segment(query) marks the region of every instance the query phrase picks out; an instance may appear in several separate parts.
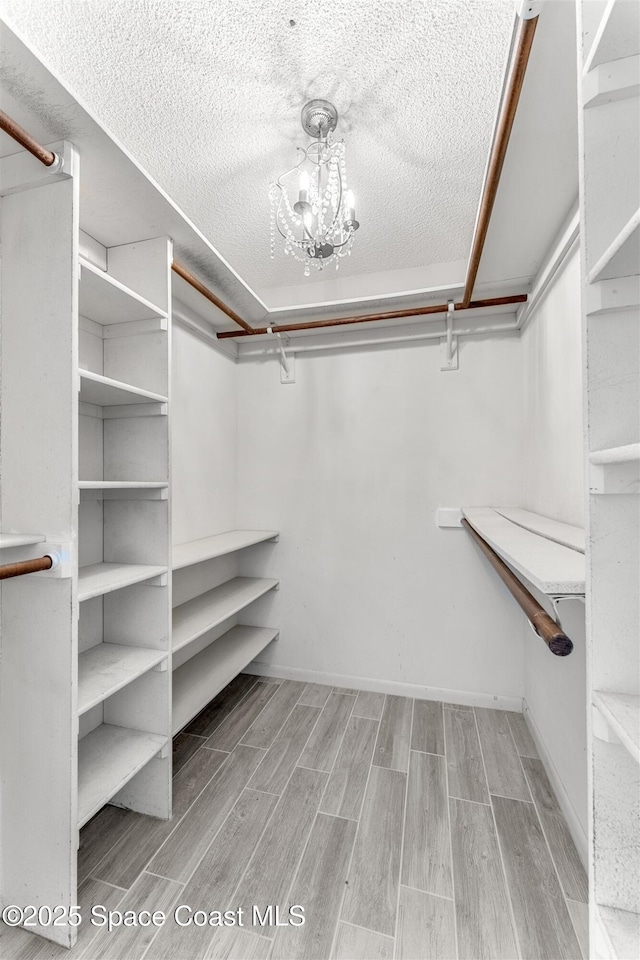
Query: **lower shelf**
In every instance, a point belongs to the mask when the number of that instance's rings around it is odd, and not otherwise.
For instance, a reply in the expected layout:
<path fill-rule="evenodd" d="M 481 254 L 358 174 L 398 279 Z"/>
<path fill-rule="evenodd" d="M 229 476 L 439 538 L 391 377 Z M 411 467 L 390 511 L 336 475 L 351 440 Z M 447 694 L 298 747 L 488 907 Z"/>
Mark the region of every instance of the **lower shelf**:
<path fill-rule="evenodd" d="M 107 724 L 102 724 L 78 742 L 78 826 L 82 827 L 96 813 L 168 743 L 167 737 Z"/>
<path fill-rule="evenodd" d="M 104 642 L 99 644 L 80 654 L 78 661 L 78 714 L 81 715 L 167 658 L 167 651 L 137 647 L 128 645 Z"/>
<path fill-rule="evenodd" d="M 173 729 L 174 735 L 182 728 L 278 635 L 278 629 L 237 625 L 173 672 Z"/>

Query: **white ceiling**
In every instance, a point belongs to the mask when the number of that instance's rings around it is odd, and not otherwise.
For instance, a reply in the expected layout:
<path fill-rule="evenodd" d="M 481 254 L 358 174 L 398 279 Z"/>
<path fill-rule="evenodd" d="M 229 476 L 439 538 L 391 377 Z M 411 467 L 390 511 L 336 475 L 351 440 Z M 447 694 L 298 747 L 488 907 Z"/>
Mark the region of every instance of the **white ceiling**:
<path fill-rule="evenodd" d="M 272 309 L 373 300 L 438 287 L 451 287 L 463 280 L 515 17 L 513 0 L 334 0 L 330 4 L 293 0 L 1 0 L 0 9 L 48 65 L 178 204 L 251 289 Z M 508 235 L 510 210 L 521 201 L 523 170 L 506 165 L 504 195 L 489 268 L 480 277 L 487 282 L 530 278 L 577 192 L 573 3 L 552 0 L 544 7 L 522 102 L 530 101 L 525 118 L 519 115 L 511 149 L 529 163 L 535 184 L 549 198 L 522 198 L 520 215 L 532 221 L 533 240 L 516 243 Z M 269 182 L 294 163 L 295 147 L 305 139 L 298 118 L 303 103 L 316 96 L 334 101 L 341 116 L 337 134 L 346 137 L 348 179 L 355 192 L 360 226 L 352 256 L 335 272 L 305 279 L 301 267 L 278 248 L 274 262 L 269 257 Z"/>

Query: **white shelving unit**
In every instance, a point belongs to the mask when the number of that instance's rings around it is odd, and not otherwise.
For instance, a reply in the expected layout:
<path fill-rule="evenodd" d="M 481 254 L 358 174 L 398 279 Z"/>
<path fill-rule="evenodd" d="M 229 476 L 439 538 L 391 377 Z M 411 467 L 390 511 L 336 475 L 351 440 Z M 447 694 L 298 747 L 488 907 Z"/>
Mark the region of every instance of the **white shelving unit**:
<path fill-rule="evenodd" d="M 585 558 L 578 546 L 569 547 L 558 540 L 570 540 L 575 544 L 581 543 L 581 529 L 515 508 L 474 507 L 462 509 L 462 514 L 480 535 L 507 564 L 544 594 L 556 596 L 567 595 L 585 595 Z"/>
<path fill-rule="evenodd" d="M 591 957 L 623 960 L 640 955 L 640 663 L 638 645 L 640 620 L 638 544 L 640 540 L 640 283 L 640 132 L 639 128 L 640 4 L 628 0 L 608 0 L 596 29 L 593 22 L 598 6 L 580 0 L 579 9 L 585 32 L 594 38 L 588 50 L 579 35 L 583 58 L 580 123 L 581 145 L 580 196 L 583 237 L 584 321 L 587 463 L 590 490 L 587 513 L 587 639 L 589 698 L 594 708 L 589 727 L 591 805 L 589 831 L 595 840 L 590 855 L 590 915 Z"/>
<path fill-rule="evenodd" d="M 280 581 L 270 578 L 236 576 L 202 592 L 201 578 L 195 578 L 193 587 L 187 590 L 188 598 L 173 608 L 173 729 L 174 735 L 184 726 L 270 643 L 278 637 L 278 629 L 236 624 L 235 617 L 243 610 L 270 591 L 278 588 Z M 278 539 L 278 531 L 237 530 L 173 546 L 173 569 L 180 572 L 181 581 L 188 580 L 200 565 L 207 565 L 207 570 L 212 570 L 211 561 L 230 556 L 258 544 Z"/>

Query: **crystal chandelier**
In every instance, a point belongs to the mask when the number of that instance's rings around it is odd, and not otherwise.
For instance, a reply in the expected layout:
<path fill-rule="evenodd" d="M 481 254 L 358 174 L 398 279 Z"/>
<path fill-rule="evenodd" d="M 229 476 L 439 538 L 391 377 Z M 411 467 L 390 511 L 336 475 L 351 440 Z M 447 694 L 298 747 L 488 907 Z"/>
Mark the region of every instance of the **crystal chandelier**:
<path fill-rule="evenodd" d="M 271 211 L 271 259 L 275 254 L 276 229 L 285 242 L 284 252 L 304 264 L 304 274 L 309 277 L 311 264 L 321 271 L 326 263 L 334 263 L 337 270 L 340 258 L 350 255 L 354 236 L 359 224 L 355 217 L 355 203 L 352 191 L 347 189 L 344 140 L 334 141 L 332 135 L 337 125 L 338 115 L 336 108 L 326 100 L 312 100 L 304 106 L 301 115 L 302 126 L 306 134 L 313 139 L 306 148 L 297 147 L 300 157 L 295 165 L 271 184 L 270 193 Z"/>

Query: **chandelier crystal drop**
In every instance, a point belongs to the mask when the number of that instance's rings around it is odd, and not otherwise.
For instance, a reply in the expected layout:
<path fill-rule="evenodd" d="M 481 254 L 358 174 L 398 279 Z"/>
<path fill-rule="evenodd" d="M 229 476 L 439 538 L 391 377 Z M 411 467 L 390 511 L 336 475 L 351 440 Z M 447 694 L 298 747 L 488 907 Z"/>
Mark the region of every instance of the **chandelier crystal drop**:
<path fill-rule="evenodd" d="M 355 217 L 355 203 L 352 191 L 347 186 L 344 140 L 334 141 L 333 134 L 339 118 L 335 107 L 326 100 L 312 100 L 304 106 L 301 116 L 303 130 L 312 139 L 306 148 L 298 147 L 299 157 L 295 165 L 270 185 L 271 233 L 270 239 L 271 259 L 275 256 L 276 231 L 284 241 L 284 253 L 303 263 L 305 276 L 309 276 L 312 265 L 321 271 L 326 264 L 333 263 L 338 270 L 340 258 L 350 255 L 354 236 L 359 224 Z"/>

